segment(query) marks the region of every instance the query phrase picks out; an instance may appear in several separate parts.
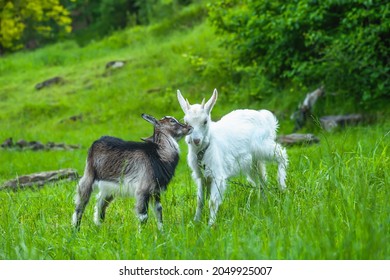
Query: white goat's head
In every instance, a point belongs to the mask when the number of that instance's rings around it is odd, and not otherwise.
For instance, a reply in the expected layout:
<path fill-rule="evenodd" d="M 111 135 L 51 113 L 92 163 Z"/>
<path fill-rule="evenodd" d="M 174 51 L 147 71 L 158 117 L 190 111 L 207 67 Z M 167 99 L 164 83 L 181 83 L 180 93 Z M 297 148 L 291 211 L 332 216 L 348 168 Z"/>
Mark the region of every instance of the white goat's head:
<path fill-rule="evenodd" d="M 216 102 L 218 94 L 216 88 L 211 97 L 206 103 L 204 98 L 201 104 L 197 104 L 191 105 L 188 100 L 184 98 L 178 89 L 177 94 L 178 100 L 183 111 L 185 115 L 184 118 L 185 123 L 193 127 L 193 131 L 191 135 L 187 136 L 186 140 L 189 144 L 193 144 L 198 147 L 202 147 L 203 143 L 208 141 L 209 129 L 210 124 L 211 120 L 210 114 L 212 109 Z"/>

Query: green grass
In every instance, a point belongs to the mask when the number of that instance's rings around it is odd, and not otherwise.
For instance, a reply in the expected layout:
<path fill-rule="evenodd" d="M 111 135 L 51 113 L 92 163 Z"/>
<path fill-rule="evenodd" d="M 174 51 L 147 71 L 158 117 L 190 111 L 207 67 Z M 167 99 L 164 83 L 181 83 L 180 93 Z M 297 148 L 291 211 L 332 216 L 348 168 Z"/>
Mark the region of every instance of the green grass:
<path fill-rule="evenodd" d="M 265 197 L 260 197 L 258 189 L 249 187 L 239 178 L 232 181 L 218 216 L 217 226 L 211 228 L 207 226 L 208 210 L 204 212 L 203 221 L 198 224 L 192 222 L 196 205 L 195 188 L 184 160 L 180 164 L 175 178 L 163 198 L 165 229 L 163 233 L 158 232 L 154 215 L 151 210 L 148 224 L 139 233 L 138 222 L 133 211 L 134 199 L 118 199 L 109 207 L 105 223 L 99 228 L 92 223 L 94 198 L 87 208 L 80 232 L 75 233 L 69 224 L 73 208 L 74 183 L 63 182 L 37 190 L 26 190 L 18 192 L 1 191 L 1 237 L 0 258 L 5 259 L 389 259 L 389 223 L 389 155 L 386 132 L 383 126 L 370 127 L 371 137 L 376 139 L 371 147 L 371 139 L 358 139 L 367 128 L 356 128 L 332 135 L 323 135 L 321 144 L 313 147 L 288 149 L 291 162 L 289 170 L 288 190 L 282 194 L 276 187 L 275 167 L 269 168 L 270 181 L 265 192 Z M 40 156 L 51 156 L 41 153 L 31 153 L 25 157 L 26 161 L 33 161 Z M 77 166 L 82 166 L 81 154 Z"/>
<path fill-rule="evenodd" d="M 259 190 L 248 186 L 242 178 L 232 179 L 218 215 L 216 227 L 207 227 L 208 211 L 207 206 L 200 224 L 192 222 L 196 206 L 196 189 L 185 160 L 187 149 L 183 140 L 180 144 L 182 152 L 176 175 L 162 198 L 165 228 L 163 232 L 158 232 L 153 210 L 146 226 L 140 231 L 134 211 L 134 199 L 117 199 L 108 207 L 106 220 L 101 227 L 96 227 L 92 222 L 94 197 L 88 206 L 79 232 L 74 232 L 70 226 L 74 205 L 73 200 L 76 182 L 61 182 L 38 189 L 27 189 L 16 192 L 0 190 L 0 259 L 287 259 L 389 259 L 389 204 L 389 136 L 390 121 L 384 120 L 370 126 L 359 126 L 329 133 L 316 128 L 321 143 L 312 147 L 289 147 L 288 191 L 280 192 L 276 186 L 276 166 L 268 167 L 269 178 L 264 197 L 260 197 Z M 193 102 L 200 102 L 202 97 L 210 96 L 215 87 L 219 89 L 220 97 L 213 111 L 214 120 L 235 108 L 267 108 L 276 112 L 281 122 L 281 133 L 289 133 L 293 125 L 288 118 L 302 97 L 297 91 L 290 93 L 276 92 L 271 99 L 252 102 L 250 98 L 236 98 L 250 90 L 246 87 L 236 92 L 229 92 L 229 77 L 225 77 L 217 62 L 225 57 L 229 61 L 229 54 L 219 47 L 211 28 L 205 22 L 172 30 L 168 21 L 160 25 L 133 28 L 117 33 L 106 39 L 81 48 L 71 41 L 61 43 L 32 52 L 14 54 L 0 60 L 0 141 L 7 138 L 60 142 L 83 145 L 81 149 L 72 151 L 28 151 L 0 149 L 0 184 L 18 175 L 70 167 L 78 170 L 82 175 L 87 150 L 92 141 L 103 135 L 111 135 L 132 140 L 151 135 L 152 127 L 140 118 L 141 113 L 148 113 L 156 116 L 173 115 L 180 119 L 183 115 L 176 99 L 177 87 Z M 37 91 L 33 88 L 36 83 L 55 76 L 64 76 L 65 84 Z M 115 59 L 128 59 L 126 67 L 103 77 L 105 63 Z M 82 114 L 82 120 L 74 122 L 68 118 Z M 158 89 L 150 94 L 149 89 Z"/>

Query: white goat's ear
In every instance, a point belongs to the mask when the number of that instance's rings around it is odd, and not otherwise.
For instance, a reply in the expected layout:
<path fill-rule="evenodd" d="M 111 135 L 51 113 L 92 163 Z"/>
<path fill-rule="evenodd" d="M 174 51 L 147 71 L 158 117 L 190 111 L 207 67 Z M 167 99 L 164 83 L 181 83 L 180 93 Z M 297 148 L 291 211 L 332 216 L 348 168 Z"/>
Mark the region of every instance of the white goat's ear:
<path fill-rule="evenodd" d="M 184 98 L 181 93 L 180 90 L 177 90 L 177 97 L 180 105 L 184 113 L 187 113 L 188 109 L 189 111 L 190 105 L 189 103 L 188 100 L 184 99 Z"/>
<path fill-rule="evenodd" d="M 201 106 L 203 110 L 205 106 L 205 99 L 204 97 L 201 103 Z"/>
<path fill-rule="evenodd" d="M 157 125 L 158 123 L 158 122 L 153 116 L 145 114 L 142 114 L 142 118 L 151 123 L 154 125 Z"/>
<path fill-rule="evenodd" d="M 208 114 L 210 114 L 211 111 L 215 104 L 217 100 L 218 94 L 217 89 L 214 89 L 214 91 L 211 97 L 207 102 L 204 107 Z"/>

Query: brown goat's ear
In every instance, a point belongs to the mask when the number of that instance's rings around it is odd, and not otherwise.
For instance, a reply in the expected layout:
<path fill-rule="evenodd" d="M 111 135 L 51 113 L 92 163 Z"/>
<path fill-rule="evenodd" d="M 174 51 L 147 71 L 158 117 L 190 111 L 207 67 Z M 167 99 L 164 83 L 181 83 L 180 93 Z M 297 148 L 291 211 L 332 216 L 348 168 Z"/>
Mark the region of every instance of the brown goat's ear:
<path fill-rule="evenodd" d="M 158 123 L 158 122 L 153 116 L 145 114 L 142 114 L 142 118 L 151 123 L 154 125 L 157 125 Z"/>
<path fill-rule="evenodd" d="M 155 137 L 151 136 L 146 138 L 141 138 L 142 141 L 147 142 L 152 142 L 153 144 L 154 140 L 154 138 Z"/>

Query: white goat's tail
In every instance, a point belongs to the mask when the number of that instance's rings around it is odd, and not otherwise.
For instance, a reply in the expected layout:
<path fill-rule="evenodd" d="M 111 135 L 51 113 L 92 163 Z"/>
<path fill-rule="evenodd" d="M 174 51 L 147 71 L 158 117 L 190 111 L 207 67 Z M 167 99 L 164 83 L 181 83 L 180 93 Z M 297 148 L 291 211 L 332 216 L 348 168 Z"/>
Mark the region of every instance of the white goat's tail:
<path fill-rule="evenodd" d="M 262 128 L 264 129 L 268 129 L 269 131 L 270 136 L 274 141 L 276 138 L 276 134 L 279 127 L 279 125 L 278 121 L 276 117 L 271 111 L 265 110 L 258 110 L 262 117 Z"/>
<path fill-rule="evenodd" d="M 260 157 L 262 157 L 268 160 L 274 160 L 278 165 L 278 178 L 280 189 L 282 190 L 286 189 L 286 183 L 285 183 L 287 175 L 288 159 L 287 152 L 285 148 L 275 141 L 276 137 L 277 129 L 279 128 L 279 124 L 277 119 L 275 115 L 271 112 L 267 110 L 258 110 L 261 115 L 261 129 L 265 131 L 267 140 L 263 140 L 259 149 L 261 153 Z"/>

